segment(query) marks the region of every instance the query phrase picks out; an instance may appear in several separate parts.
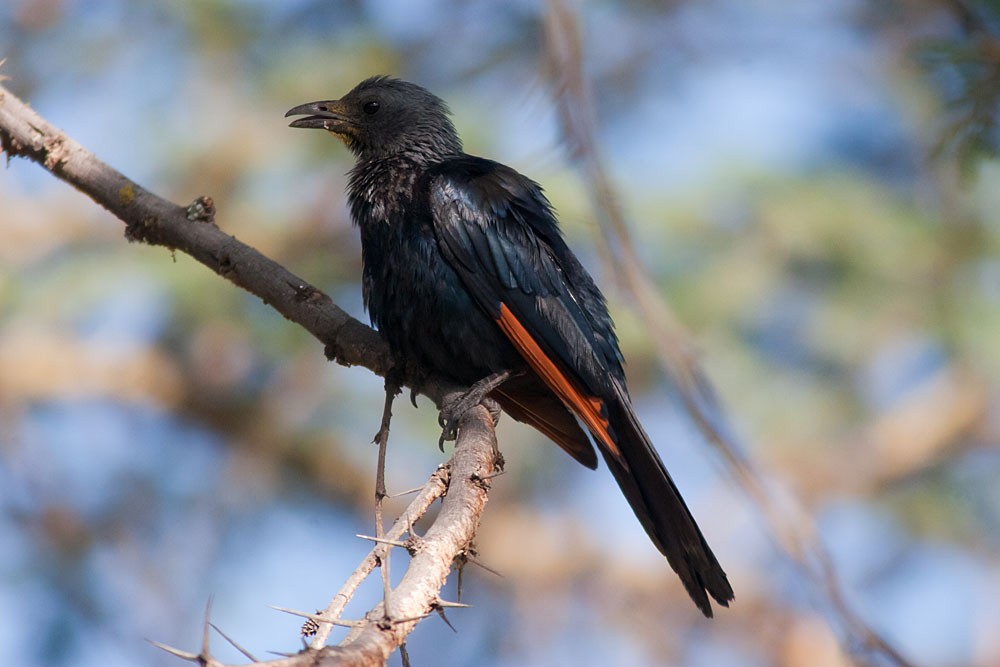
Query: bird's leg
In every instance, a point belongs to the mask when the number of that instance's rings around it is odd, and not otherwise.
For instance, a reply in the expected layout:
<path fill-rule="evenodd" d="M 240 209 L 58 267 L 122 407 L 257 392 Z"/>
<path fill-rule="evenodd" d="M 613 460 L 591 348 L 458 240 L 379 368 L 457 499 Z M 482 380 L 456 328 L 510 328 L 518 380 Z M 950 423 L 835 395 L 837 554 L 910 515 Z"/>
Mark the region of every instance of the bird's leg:
<path fill-rule="evenodd" d="M 460 421 L 466 411 L 477 405 L 482 404 L 489 410 L 496 425 L 500 414 L 500 406 L 487 395 L 502 384 L 514 374 L 509 369 L 486 377 L 478 381 L 466 391 L 455 398 L 448 397 L 439 415 L 439 424 L 442 428 L 442 432 L 439 442 L 439 448 L 443 451 L 445 441 L 456 440 Z"/>

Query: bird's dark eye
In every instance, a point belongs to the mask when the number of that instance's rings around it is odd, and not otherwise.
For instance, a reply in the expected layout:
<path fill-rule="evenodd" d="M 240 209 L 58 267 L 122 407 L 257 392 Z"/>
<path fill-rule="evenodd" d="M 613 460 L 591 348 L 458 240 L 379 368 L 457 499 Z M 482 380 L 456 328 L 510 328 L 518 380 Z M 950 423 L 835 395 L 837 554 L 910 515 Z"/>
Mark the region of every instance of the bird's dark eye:
<path fill-rule="evenodd" d="M 366 102 L 363 106 L 363 111 L 368 115 L 372 115 L 378 112 L 381 106 L 378 101 L 373 100 Z"/>

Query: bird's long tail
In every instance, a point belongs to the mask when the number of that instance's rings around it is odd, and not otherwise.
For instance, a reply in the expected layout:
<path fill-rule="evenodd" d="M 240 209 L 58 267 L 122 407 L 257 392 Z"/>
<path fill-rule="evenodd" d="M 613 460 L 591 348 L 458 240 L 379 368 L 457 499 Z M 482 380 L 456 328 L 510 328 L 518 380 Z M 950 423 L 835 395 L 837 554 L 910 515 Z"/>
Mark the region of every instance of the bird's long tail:
<path fill-rule="evenodd" d="M 611 379 L 611 395 L 599 396 L 586 390 L 575 374 L 567 372 L 544 348 L 505 304 L 501 304 L 497 324 L 537 376 L 528 379 L 532 384 L 545 386 L 591 434 L 630 505 L 650 537 L 679 576 L 692 599 L 707 617 L 713 616 L 709 595 L 724 607 L 733 599 L 733 592 L 727 578 L 634 413 L 626 391 L 619 380 Z M 551 419 L 549 409 L 539 410 L 540 405 L 533 406 L 529 394 L 513 386 L 500 388 L 501 401 L 514 416 L 533 425 L 560 444 L 570 454 L 589 467 L 593 467 L 594 458 L 588 447 L 577 440 L 575 431 L 563 418 Z"/>
<path fill-rule="evenodd" d="M 618 401 L 608 402 L 609 423 L 620 452 L 617 456 L 603 447 L 599 448 L 624 495 L 651 539 L 681 579 L 690 597 L 707 617 L 713 617 L 709 595 L 722 606 L 727 606 L 734 596 L 730 583 L 631 407 L 627 397 L 621 396 Z"/>

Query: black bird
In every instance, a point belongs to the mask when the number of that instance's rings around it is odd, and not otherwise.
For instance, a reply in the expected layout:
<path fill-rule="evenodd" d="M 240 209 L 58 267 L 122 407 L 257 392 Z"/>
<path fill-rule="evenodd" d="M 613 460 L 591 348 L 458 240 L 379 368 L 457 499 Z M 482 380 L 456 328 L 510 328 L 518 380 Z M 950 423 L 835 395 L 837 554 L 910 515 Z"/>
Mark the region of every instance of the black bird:
<path fill-rule="evenodd" d="M 603 295 L 564 241 L 552 209 L 539 185 L 505 165 L 465 154 L 444 102 L 421 86 L 380 75 L 364 81 L 339 100 L 308 103 L 290 109 L 291 127 L 325 129 L 344 141 L 356 158 L 348 189 L 352 218 L 361 230 L 364 300 L 371 318 L 401 363 L 469 386 L 494 378 L 507 378 L 488 393 L 511 417 L 535 427 L 586 467 L 597 468 L 595 450 L 580 424 L 588 431 L 646 532 L 680 577 L 689 595 L 708 618 L 713 614 L 708 595 L 725 607 L 733 597 L 732 587 L 634 413 L 626 386 L 622 356 Z"/>

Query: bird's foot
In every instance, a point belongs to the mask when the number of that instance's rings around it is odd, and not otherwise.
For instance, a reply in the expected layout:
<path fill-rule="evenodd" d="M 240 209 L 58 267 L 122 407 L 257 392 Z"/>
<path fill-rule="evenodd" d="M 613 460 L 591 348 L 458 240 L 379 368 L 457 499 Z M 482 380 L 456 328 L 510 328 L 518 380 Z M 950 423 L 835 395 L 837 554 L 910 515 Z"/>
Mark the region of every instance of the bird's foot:
<path fill-rule="evenodd" d="M 445 441 L 454 441 L 457 437 L 460 421 L 464 414 L 470 409 L 482 403 L 489 411 L 493 419 L 494 425 L 498 422 L 501 410 L 499 404 L 487 395 L 512 376 L 511 371 L 503 371 L 491 375 L 477 382 L 466 391 L 453 398 L 448 398 L 439 415 L 439 421 L 442 431 L 439 441 L 439 448 L 443 451 Z"/>

